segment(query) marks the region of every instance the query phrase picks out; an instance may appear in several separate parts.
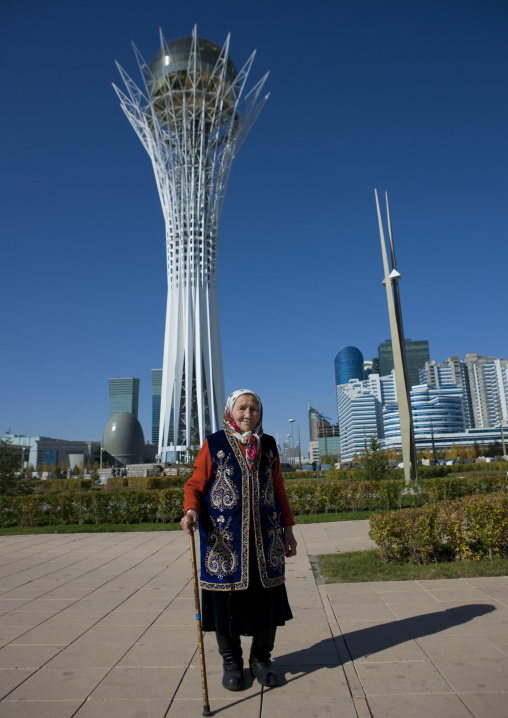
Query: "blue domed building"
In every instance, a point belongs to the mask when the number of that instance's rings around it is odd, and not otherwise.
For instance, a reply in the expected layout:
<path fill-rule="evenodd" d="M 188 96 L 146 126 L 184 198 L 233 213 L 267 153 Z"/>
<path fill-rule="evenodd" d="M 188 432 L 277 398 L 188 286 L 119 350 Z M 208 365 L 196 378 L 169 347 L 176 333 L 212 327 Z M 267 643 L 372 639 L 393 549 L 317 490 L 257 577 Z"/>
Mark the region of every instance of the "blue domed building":
<path fill-rule="evenodd" d="M 363 356 L 360 350 L 353 346 L 344 346 L 337 354 L 334 361 L 335 381 L 336 386 L 349 383 L 350 379 L 363 380 L 363 367 L 364 361 Z"/>

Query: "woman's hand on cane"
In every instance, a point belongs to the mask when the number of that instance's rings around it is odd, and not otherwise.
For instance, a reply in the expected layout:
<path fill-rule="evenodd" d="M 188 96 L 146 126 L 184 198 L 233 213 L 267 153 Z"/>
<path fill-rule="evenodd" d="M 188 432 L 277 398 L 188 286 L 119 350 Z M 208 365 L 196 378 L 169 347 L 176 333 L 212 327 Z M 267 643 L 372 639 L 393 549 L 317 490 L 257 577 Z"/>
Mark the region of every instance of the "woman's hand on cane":
<path fill-rule="evenodd" d="M 196 511 L 192 509 L 189 509 L 181 520 L 180 523 L 183 530 L 189 535 L 196 530 L 198 515 Z"/>

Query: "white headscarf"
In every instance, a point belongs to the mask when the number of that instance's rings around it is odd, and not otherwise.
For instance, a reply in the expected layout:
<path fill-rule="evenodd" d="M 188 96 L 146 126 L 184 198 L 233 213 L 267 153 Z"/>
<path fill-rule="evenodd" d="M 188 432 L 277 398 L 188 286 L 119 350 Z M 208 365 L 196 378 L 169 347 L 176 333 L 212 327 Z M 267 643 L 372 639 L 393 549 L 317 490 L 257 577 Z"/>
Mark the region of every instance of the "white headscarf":
<path fill-rule="evenodd" d="M 254 391 L 246 389 L 241 389 L 234 392 L 229 396 L 226 405 L 224 414 L 223 425 L 224 430 L 237 438 L 240 443 L 247 444 L 246 459 L 251 470 L 263 432 L 262 427 L 262 404 L 260 398 Z M 253 431 L 248 431 L 244 433 L 240 433 L 239 428 L 233 418 L 233 408 L 237 399 L 241 396 L 247 394 L 255 397 L 258 403 L 259 409 L 259 420 Z"/>

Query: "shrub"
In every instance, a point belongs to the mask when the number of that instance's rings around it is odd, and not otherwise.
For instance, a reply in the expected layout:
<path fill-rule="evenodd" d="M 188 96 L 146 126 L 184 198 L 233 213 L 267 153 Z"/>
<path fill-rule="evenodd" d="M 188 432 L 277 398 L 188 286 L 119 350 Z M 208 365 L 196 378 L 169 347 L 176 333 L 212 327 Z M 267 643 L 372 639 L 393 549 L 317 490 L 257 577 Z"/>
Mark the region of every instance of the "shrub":
<path fill-rule="evenodd" d="M 488 557 L 491 561 L 495 555 L 504 556 L 508 555 L 508 498 L 504 492 L 485 496 L 469 496 L 458 500 L 432 504 L 422 508 L 412 508 L 385 514 L 375 514 L 370 517 L 370 527 L 369 536 L 376 542 L 381 561 L 415 563 L 419 565 L 440 560 L 472 560 Z"/>
<path fill-rule="evenodd" d="M 107 524 L 130 523 L 134 524 L 147 522 L 162 523 L 173 523 L 183 516 L 183 489 L 176 488 L 157 491 L 148 490 L 126 489 L 67 493 L 22 497 L 8 496 L 0 497 L 0 526 L 35 526 L 73 524 Z"/>

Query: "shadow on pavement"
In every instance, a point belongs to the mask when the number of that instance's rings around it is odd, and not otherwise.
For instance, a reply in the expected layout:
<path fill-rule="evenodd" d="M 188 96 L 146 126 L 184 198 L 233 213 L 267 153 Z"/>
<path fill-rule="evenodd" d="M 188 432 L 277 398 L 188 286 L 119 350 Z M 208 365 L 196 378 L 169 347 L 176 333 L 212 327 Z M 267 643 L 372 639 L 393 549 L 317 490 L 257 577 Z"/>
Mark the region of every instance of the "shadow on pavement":
<path fill-rule="evenodd" d="M 284 667 L 285 672 L 291 674 L 313 672 L 324 666 L 335 666 L 380 652 L 417 638 L 432 635 L 466 623 L 477 617 L 493 612 L 497 608 L 484 604 L 469 604 L 412 617 L 392 621 L 352 631 L 336 637 L 323 640 L 305 649 L 277 656 L 274 662 L 274 667 Z M 281 685 L 295 679 L 284 680 L 281 674 Z"/>

